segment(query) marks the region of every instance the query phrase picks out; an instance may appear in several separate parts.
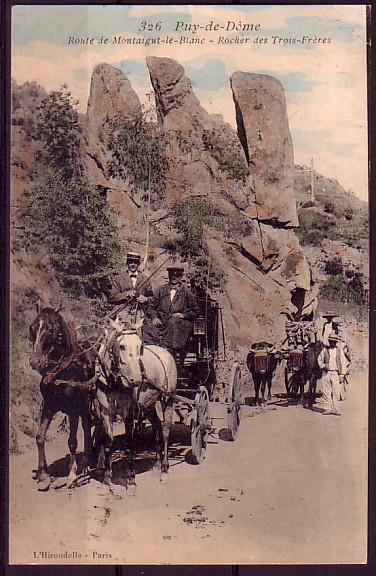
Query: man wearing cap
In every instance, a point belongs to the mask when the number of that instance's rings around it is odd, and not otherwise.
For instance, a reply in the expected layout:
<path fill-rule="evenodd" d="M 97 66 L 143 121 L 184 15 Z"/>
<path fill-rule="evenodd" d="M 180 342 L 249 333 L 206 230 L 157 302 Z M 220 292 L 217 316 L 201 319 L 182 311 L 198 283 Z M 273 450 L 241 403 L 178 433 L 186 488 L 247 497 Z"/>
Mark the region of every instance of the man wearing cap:
<path fill-rule="evenodd" d="M 183 285 L 183 278 L 184 268 L 180 266 L 172 266 L 168 268 L 168 284 L 157 289 L 150 307 L 151 309 L 150 313 L 153 319 L 153 325 L 159 329 L 160 333 L 160 344 L 171 351 L 179 365 L 183 366 L 185 355 L 185 348 L 193 327 L 193 321 L 197 316 L 199 312 L 196 301 L 192 293 L 187 286 Z"/>
<path fill-rule="evenodd" d="M 322 326 L 321 335 L 321 341 L 323 345 L 327 348 L 329 348 L 328 336 L 333 333 L 336 333 L 338 329 L 335 324 L 334 319 L 336 316 L 335 312 L 329 311 L 323 314 L 324 321 Z"/>
<path fill-rule="evenodd" d="M 341 412 L 339 408 L 340 392 L 340 377 L 343 373 L 343 358 L 338 343 L 338 336 L 334 333 L 328 334 L 328 348 L 324 347 L 318 357 L 318 363 L 323 372 L 322 381 L 322 390 L 325 409 L 322 415 L 329 415 L 331 414 L 340 416 Z"/>
<path fill-rule="evenodd" d="M 140 254 L 133 252 L 128 252 L 126 260 L 126 270 L 122 273 L 114 277 L 108 299 L 109 303 L 119 305 L 124 305 L 117 315 L 119 321 L 125 323 L 129 322 L 134 323 L 145 315 L 149 300 L 153 295 L 152 287 L 148 277 L 139 271 L 141 260 Z"/>

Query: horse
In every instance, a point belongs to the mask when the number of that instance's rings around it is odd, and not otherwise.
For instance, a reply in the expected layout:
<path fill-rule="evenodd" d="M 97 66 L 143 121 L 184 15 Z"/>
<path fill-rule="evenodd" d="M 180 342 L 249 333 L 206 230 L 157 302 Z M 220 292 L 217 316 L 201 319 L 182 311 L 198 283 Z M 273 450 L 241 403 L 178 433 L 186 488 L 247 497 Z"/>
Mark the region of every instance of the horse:
<path fill-rule="evenodd" d="M 318 357 L 322 348 L 322 343 L 319 341 L 305 343 L 302 347 L 294 349 L 288 351 L 285 378 L 285 383 L 287 394 L 291 397 L 295 398 L 299 402 L 303 402 L 304 398 L 304 391 L 307 381 L 309 385 L 308 394 L 308 407 L 312 407 L 315 401 L 317 382 L 322 377 L 322 371 L 318 364 Z"/>
<path fill-rule="evenodd" d="M 34 347 L 30 359 L 30 366 L 42 376 L 40 387 L 42 398 L 42 406 L 39 426 L 36 436 L 36 441 L 38 452 L 38 467 L 36 473 L 36 479 L 38 483 L 38 490 L 45 491 L 50 487 L 51 481 L 48 471 L 45 452 L 45 444 L 47 431 L 53 418 L 59 410 L 68 416 L 70 426 L 68 444 L 70 453 L 69 474 L 66 483 L 68 487 L 73 487 L 77 481 L 77 473 L 78 469 L 76 459 L 78 422 L 81 417 L 84 439 L 83 473 L 87 473 L 90 443 L 90 392 L 95 376 L 95 354 L 87 341 L 78 342 L 73 322 L 66 322 L 58 310 L 50 307 L 45 307 L 38 310 L 37 316 L 29 328 L 29 339 Z"/>
<path fill-rule="evenodd" d="M 168 446 L 173 414 L 173 396 L 177 385 L 177 370 L 173 356 L 164 348 L 152 345 L 144 345 L 139 334 L 140 325 L 130 326 L 123 326 L 116 322 L 112 321 L 113 330 L 106 343 L 99 352 L 99 368 L 100 376 L 97 382 L 96 397 L 101 425 L 100 437 L 103 444 L 104 456 L 104 483 L 110 485 L 112 480 L 113 419 L 116 414 L 122 417 L 129 443 L 129 457 L 126 487 L 134 490 L 136 486 L 135 472 L 133 458 L 133 444 L 136 420 L 144 416 L 151 421 L 156 440 L 156 459 L 160 465 L 161 481 L 166 480 L 169 467 L 168 458 Z"/>
<path fill-rule="evenodd" d="M 265 401 L 264 397 L 265 395 L 266 383 L 268 386 L 268 394 L 267 399 L 271 401 L 271 395 L 272 381 L 278 362 L 278 357 L 275 351 L 274 346 L 266 342 L 252 344 L 250 351 L 247 356 L 246 363 L 252 375 L 255 389 L 255 404 L 260 405 Z M 260 400 L 259 396 L 260 386 L 261 388 L 262 399 Z"/>
<path fill-rule="evenodd" d="M 305 382 L 309 381 L 308 382 L 309 386 L 308 393 L 308 407 L 312 408 L 315 402 L 316 398 L 316 394 L 317 382 L 322 376 L 322 370 L 318 363 L 318 358 L 323 346 L 322 341 L 315 341 L 317 342 L 312 342 L 307 345 L 304 351 L 304 374 Z"/>

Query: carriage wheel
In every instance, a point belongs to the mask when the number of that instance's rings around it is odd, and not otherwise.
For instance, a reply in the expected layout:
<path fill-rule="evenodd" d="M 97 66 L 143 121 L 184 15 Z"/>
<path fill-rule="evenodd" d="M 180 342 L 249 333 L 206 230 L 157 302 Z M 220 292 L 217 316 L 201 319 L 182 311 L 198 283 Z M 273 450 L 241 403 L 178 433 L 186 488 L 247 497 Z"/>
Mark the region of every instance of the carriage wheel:
<path fill-rule="evenodd" d="M 195 464 L 199 464 L 205 459 L 206 447 L 209 429 L 211 428 L 211 420 L 209 414 L 209 397 L 208 392 L 205 386 L 201 386 L 195 397 L 195 406 L 192 413 L 191 424 L 191 437 L 192 459 Z"/>
<path fill-rule="evenodd" d="M 227 418 L 229 439 L 233 441 L 236 439 L 240 423 L 240 408 L 241 404 L 240 400 L 241 390 L 241 372 L 239 364 L 235 363 L 231 371 L 229 378 L 229 385 L 227 399 Z"/>

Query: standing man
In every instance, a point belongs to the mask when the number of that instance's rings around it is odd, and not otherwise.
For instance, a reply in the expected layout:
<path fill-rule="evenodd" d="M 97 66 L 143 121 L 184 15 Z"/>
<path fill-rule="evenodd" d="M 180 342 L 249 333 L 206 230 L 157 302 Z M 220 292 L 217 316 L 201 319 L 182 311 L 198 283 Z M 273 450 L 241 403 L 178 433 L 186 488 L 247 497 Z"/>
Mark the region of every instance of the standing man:
<path fill-rule="evenodd" d="M 168 284 L 157 289 L 155 296 L 150 306 L 150 313 L 153 320 L 153 326 L 159 330 L 160 340 L 160 344 L 165 347 L 173 354 L 178 365 L 183 367 L 186 352 L 185 348 L 192 331 L 193 325 L 193 320 L 199 315 L 199 310 L 195 299 L 191 291 L 183 283 L 184 268 L 180 266 L 172 266 L 168 268 Z"/>
<path fill-rule="evenodd" d="M 151 284 L 147 276 L 140 272 L 141 255 L 135 252 L 128 252 L 126 259 L 126 270 L 114 278 L 108 300 L 110 304 L 124 305 L 121 311 L 118 312 L 117 317 L 120 322 L 127 324 L 129 323 L 134 324 L 142 318 L 146 313 L 149 300 L 153 297 L 153 292 Z"/>
<path fill-rule="evenodd" d="M 323 314 L 324 321 L 322 327 L 320 339 L 325 348 L 329 348 L 329 342 L 328 338 L 330 334 L 337 332 L 334 321 L 333 321 L 336 316 L 335 312 L 329 311 Z"/>
<path fill-rule="evenodd" d="M 331 333 L 328 337 L 329 348 L 323 348 L 318 357 L 318 364 L 323 371 L 322 382 L 322 389 L 325 408 L 323 415 L 329 415 L 331 414 L 340 416 L 341 412 L 339 408 L 340 392 L 340 377 L 343 373 L 342 364 L 341 351 L 338 345 L 338 337 L 335 333 Z"/>

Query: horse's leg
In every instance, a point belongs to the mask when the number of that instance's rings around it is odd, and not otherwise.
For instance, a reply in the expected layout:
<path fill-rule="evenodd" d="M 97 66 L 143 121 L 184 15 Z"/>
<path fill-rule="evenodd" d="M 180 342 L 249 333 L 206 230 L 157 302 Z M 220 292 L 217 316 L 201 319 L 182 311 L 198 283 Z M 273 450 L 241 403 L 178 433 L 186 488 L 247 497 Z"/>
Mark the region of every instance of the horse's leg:
<path fill-rule="evenodd" d="M 268 393 L 267 398 L 270 402 L 272 398 L 271 392 L 272 384 L 272 376 L 268 377 L 267 376 Z"/>
<path fill-rule="evenodd" d="M 113 436 L 113 432 L 111 415 L 107 412 L 103 417 L 104 445 L 103 443 L 104 453 L 104 464 L 105 468 L 104 477 L 104 484 L 110 485 L 112 478 L 112 456 Z"/>
<path fill-rule="evenodd" d="M 161 430 L 161 426 L 160 421 L 155 410 L 156 409 L 152 409 L 147 415 L 152 427 L 155 444 L 155 460 L 153 468 L 156 469 L 161 469 L 161 463 L 163 458 L 162 453 Z"/>
<path fill-rule="evenodd" d="M 312 409 L 313 404 L 315 403 L 316 397 L 317 379 L 318 381 L 317 375 L 313 374 L 312 374 L 309 380 L 309 392 L 308 407 Z"/>
<path fill-rule="evenodd" d="M 89 456 L 91 448 L 91 440 L 90 417 L 90 409 L 88 405 L 81 414 L 81 422 L 83 431 L 84 441 L 83 462 L 82 473 L 87 475 L 89 464 Z"/>
<path fill-rule="evenodd" d="M 254 379 L 255 397 L 255 405 L 261 405 L 261 402 L 259 398 L 260 384 L 261 383 L 259 375 L 255 375 L 253 379 Z"/>
<path fill-rule="evenodd" d="M 266 377 L 267 376 L 263 375 L 261 381 L 261 387 L 262 403 L 265 403 L 265 397 L 266 381 Z"/>
<path fill-rule="evenodd" d="M 169 440 L 170 432 L 172 424 L 173 416 L 173 405 L 171 400 L 167 400 L 163 412 L 164 418 L 162 424 L 161 422 L 163 441 L 163 457 L 161 463 L 161 481 L 167 479 L 167 475 L 169 468 L 168 456 Z"/>
<path fill-rule="evenodd" d="M 106 394 L 102 390 L 98 389 L 97 392 L 97 397 L 100 415 L 100 419 L 101 423 L 100 427 L 101 437 L 103 443 L 101 447 L 101 452 L 98 459 L 98 468 L 99 466 L 99 461 L 102 466 L 104 459 L 104 475 L 103 482 L 108 485 L 111 483 L 112 475 L 112 455 L 113 435 L 112 414 L 112 410 L 110 401 Z"/>
<path fill-rule="evenodd" d="M 130 488 L 132 493 L 134 493 L 136 486 L 136 482 L 134 462 L 134 434 L 135 430 L 134 419 L 134 410 L 133 406 L 129 406 L 127 410 L 124 410 L 123 415 L 123 419 L 125 426 L 125 432 L 128 439 L 128 456 L 127 479 L 127 488 Z"/>
<path fill-rule="evenodd" d="M 36 441 L 38 452 L 38 470 L 36 478 L 38 482 L 38 490 L 43 491 L 47 490 L 49 488 L 51 481 L 47 469 L 47 465 L 45 453 L 45 447 L 46 435 L 50 424 L 55 412 L 50 410 L 44 402 L 42 409 L 40 424 L 36 436 Z"/>
<path fill-rule="evenodd" d="M 77 480 L 77 467 L 76 454 L 78 442 L 77 439 L 77 433 L 78 427 L 79 417 L 78 413 L 69 414 L 70 430 L 69 434 L 68 443 L 70 453 L 69 474 L 67 480 L 67 488 L 73 487 Z"/>

